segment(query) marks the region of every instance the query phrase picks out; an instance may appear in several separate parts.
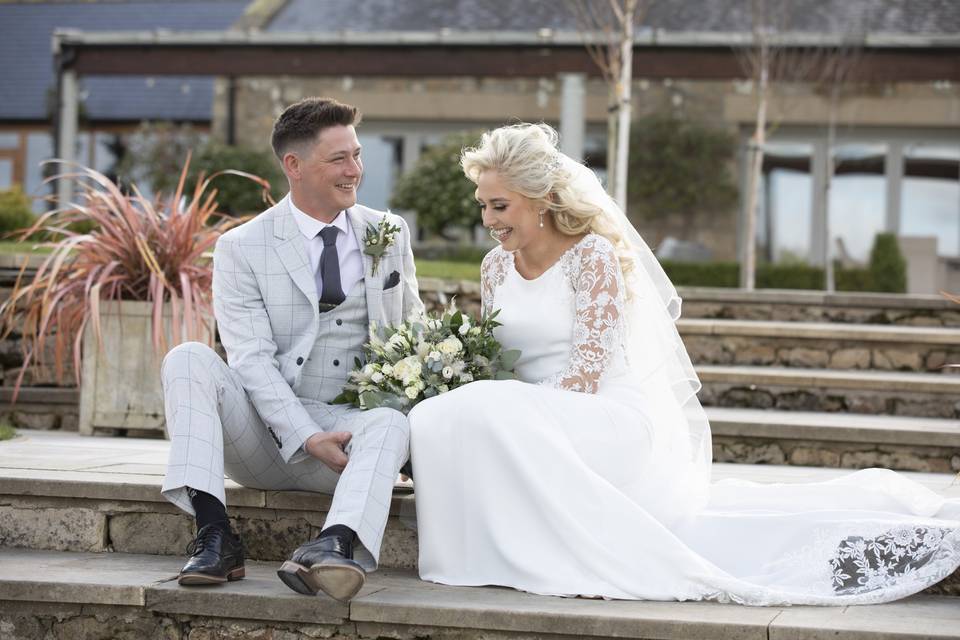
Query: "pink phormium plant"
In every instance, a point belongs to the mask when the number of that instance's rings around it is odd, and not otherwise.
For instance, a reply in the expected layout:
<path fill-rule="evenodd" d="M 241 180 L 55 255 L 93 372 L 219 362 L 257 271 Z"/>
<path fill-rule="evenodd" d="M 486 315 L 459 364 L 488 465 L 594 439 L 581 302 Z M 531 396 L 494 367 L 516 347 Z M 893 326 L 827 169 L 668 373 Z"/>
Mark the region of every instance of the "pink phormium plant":
<path fill-rule="evenodd" d="M 102 342 L 100 306 L 103 302 L 129 300 L 152 302 L 152 338 L 155 351 L 160 354 L 167 348 L 162 315 L 165 303 L 170 305 L 172 341 L 199 339 L 204 333 L 204 318 L 212 317 L 212 263 L 207 254 L 224 231 L 242 221 L 217 215 L 216 192 L 210 181 L 221 174 L 239 175 L 257 182 L 264 190 L 264 200 L 270 204 L 269 183 L 257 176 L 229 169 L 205 178 L 201 175 L 192 194 L 183 194 L 190 159 L 188 154 L 175 194 L 147 199 L 135 187 L 129 196 L 107 177 L 85 166 L 55 177 L 75 180 L 79 190 L 78 203 L 57 203 L 60 207 L 40 217 L 21 237 L 25 238 L 41 230 L 53 239 L 39 245 L 53 249 L 30 281 L 24 282 L 25 263 L 7 300 L 0 308 L 3 338 L 18 328 L 22 334 L 24 364 L 15 385 L 14 401 L 28 366 L 42 359 L 49 339 L 53 341 L 53 362 L 58 377 L 62 378 L 65 360 L 70 354 L 79 384 L 82 340 L 88 323 L 95 332 L 98 343 Z M 73 231 L 71 225 L 90 221 L 96 226 L 88 233 Z"/>

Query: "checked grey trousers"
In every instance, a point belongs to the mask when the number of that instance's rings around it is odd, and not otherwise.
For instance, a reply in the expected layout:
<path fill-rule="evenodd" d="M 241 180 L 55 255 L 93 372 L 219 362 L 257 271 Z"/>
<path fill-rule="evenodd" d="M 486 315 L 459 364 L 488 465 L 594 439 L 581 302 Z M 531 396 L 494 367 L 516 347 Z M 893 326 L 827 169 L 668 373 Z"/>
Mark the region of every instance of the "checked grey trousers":
<path fill-rule="evenodd" d="M 186 490 L 187 486 L 211 494 L 225 504 L 224 474 L 245 487 L 267 490 L 305 490 L 332 494 L 333 500 L 323 528 L 341 523 L 355 531 L 362 546 L 355 549 L 355 559 L 369 572 L 376 568 L 397 474 L 409 455 L 409 423 L 402 413 L 389 409 L 360 410 L 346 405 L 330 405 L 314 400 L 300 398 L 321 431 L 348 431 L 353 435 L 346 449 L 349 461 L 342 474 L 336 473 L 317 460 L 301 452 L 286 463 L 235 374 L 217 353 L 202 343 L 186 343 L 173 348 L 164 359 L 162 372 L 167 430 L 171 445 L 162 494 L 182 510 L 195 514 Z"/>

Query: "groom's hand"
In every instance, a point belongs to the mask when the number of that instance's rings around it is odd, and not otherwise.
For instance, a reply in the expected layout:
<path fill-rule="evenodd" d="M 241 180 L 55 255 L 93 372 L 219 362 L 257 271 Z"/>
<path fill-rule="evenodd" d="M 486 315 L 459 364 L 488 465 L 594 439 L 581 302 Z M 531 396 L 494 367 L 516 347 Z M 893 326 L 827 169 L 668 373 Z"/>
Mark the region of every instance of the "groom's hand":
<path fill-rule="evenodd" d="M 350 432 L 330 432 L 328 433 L 318 433 L 311 436 L 304 444 L 304 451 L 324 464 L 337 473 L 342 473 L 349 460 L 343 449 L 353 436 Z"/>

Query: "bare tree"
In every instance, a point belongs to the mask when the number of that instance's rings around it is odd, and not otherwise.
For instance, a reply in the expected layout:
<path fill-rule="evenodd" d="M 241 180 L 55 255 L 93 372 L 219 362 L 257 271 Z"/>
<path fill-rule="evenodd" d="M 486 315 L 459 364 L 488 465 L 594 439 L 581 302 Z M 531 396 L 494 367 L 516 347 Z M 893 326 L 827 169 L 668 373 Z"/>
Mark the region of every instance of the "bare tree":
<path fill-rule="evenodd" d="M 814 39 L 807 43 L 800 42 L 789 33 L 791 11 L 797 8 L 786 0 L 751 0 L 751 28 L 750 41 L 747 46 L 736 46 L 735 50 L 746 73 L 753 81 L 756 98 L 756 114 L 753 131 L 747 149 L 747 183 L 742 241 L 743 249 L 740 278 L 741 287 L 748 290 L 755 289 L 756 257 L 756 225 L 765 146 L 778 121 L 771 117 L 770 104 L 777 89 L 796 82 L 811 82 L 815 85 L 828 87 L 831 97 L 829 135 L 835 137 L 836 119 L 843 88 L 848 81 L 856 60 L 846 43 L 838 46 Z M 832 285 L 832 268 L 828 273 L 828 285 Z M 833 164 L 827 172 L 832 176 Z M 825 188 L 829 189 L 829 177 Z"/>
<path fill-rule="evenodd" d="M 630 125 L 632 114 L 632 57 L 635 27 L 642 22 L 652 0 L 568 0 L 577 17 L 580 28 L 584 35 L 586 49 L 600 70 L 608 86 L 609 92 L 609 102 L 607 126 L 607 158 L 608 190 L 623 210 L 627 211 L 627 171 L 629 156 Z"/>

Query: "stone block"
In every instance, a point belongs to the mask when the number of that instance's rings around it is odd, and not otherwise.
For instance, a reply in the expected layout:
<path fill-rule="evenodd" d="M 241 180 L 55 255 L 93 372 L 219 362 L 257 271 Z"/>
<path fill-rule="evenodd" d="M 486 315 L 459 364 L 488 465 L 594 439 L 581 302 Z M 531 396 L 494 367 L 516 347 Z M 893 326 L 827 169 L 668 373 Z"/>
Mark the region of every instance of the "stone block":
<path fill-rule="evenodd" d="M 279 517 L 275 519 L 260 517 L 234 517 L 231 522 L 234 529 L 242 535 L 248 558 L 260 560 L 278 561 L 287 559 L 294 550 L 305 542 L 315 537 L 318 527 L 312 526 L 307 519 L 300 517 Z"/>
<path fill-rule="evenodd" d="M 908 450 L 900 450 L 898 451 L 863 451 L 847 452 L 842 455 L 841 464 L 844 468 L 859 469 L 877 467 L 903 471 L 936 472 L 951 472 L 949 461 L 942 458 L 936 458 L 924 457 Z"/>
<path fill-rule="evenodd" d="M 917 399 L 897 398 L 893 401 L 895 415 L 938 418 L 960 418 L 960 403 L 955 403 L 943 398 Z"/>
<path fill-rule="evenodd" d="M 790 453 L 789 460 L 790 464 L 800 466 L 833 467 L 839 467 L 841 460 L 841 454 L 837 451 L 821 447 L 796 447 Z"/>
<path fill-rule="evenodd" d="M 848 411 L 852 413 L 878 415 L 888 413 L 887 401 L 884 397 L 876 395 L 869 395 L 853 394 L 846 397 L 846 407 Z"/>
<path fill-rule="evenodd" d="M 817 411 L 821 410 L 821 398 L 816 394 L 806 391 L 789 391 L 777 395 L 775 405 L 777 409 L 796 411 Z"/>
<path fill-rule="evenodd" d="M 875 349 L 873 352 L 873 365 L 875 369 L 917 371 L 923 369 L 923 363 L 920 354 L 915 351 L 910 351 L 898 349 Z"/>
<path fill-rule="evenodd" d="M 194 538 L 195 530 L 194 519 L 188 515 L 179 513 L 151 513 L 130 513 L 114 514 L 109 517 L 108 526 L 111 543 L 114 551 L 126 553 L 138 553 L 183 556 L 188 543 Z"/>
<path fill-rule="evenodd" d="M 724 342 L 720 339 L 714 336 L 684 336 L 683 341 L 689 353 L 692 362 L 696 364 L 728 364 L 731 360 L 731 355 L 724 347 Z"/>
<path fill-rule="evenodd" d="M 786 366 L 806 368 L 821 368 L 826 367 L 829 360 L 829 355 L 827 351 L 823 349 L 815 349 L 800 347 L 794 347 L 796 348 L 782 349 L 778 351 L 778 361 Z"/>
<path fill-rule="evenodd" d="M 34 412 L 16 411 L 12 414 L 11 419 L 15 426 L 23 428 L 42 430 L 53 430 L 58 428 L 60 424 L 60 416 L 55 412 Z"/>
<path fill-rule="evenodd" d="M 781 447 L 776 444 L 759 442 L 719 442 L 715 439 L 713 448 L 714 452 L 714 458 L 716 462 L 727 462 L 745 464 L 785 464 L 786 457 Z"/>
<path fill-rule="evenodd" d="M 771 345 L 753 344 L 745 346 L 734 351 L 733 356 L 734 363 L 740 365 L 765 365 L 774 363 L 776 360 L 776 351 Z"/>
<path fill-rule="evenodd" d="M 105 514 L 87 508 L 59 508 L 43 509 L 0 506 L 0 546 L 17 547 L 59 551 L 104 551 L 106 547 L 107 522 Z"/>
<path fill-rule="evenodd" d="M 866 369 L 870 368 L 870 352 L 868 349 L 856 348 L 846 348 L 835 351 L 830 355 L 829 368 L 834 369 Z"/>
<path fill-rule="evenodd" d="M 766 409 L 774 406 L 774 399 L 772 394 L 764 390 L 738 387 L 729 389 L 719 394 L 719 400 L 717 404 L 724 407 L 761 408 Z"/>
<path fill-rule="evenodd" d="M 381 566 L 386 567 L 416 570 L 418 565 L 418 536 L 415 528 L 415 512 L 399 519 L 389 518 L 382 543 L 379 562 Z"/>

